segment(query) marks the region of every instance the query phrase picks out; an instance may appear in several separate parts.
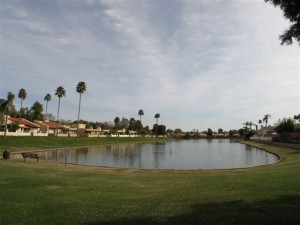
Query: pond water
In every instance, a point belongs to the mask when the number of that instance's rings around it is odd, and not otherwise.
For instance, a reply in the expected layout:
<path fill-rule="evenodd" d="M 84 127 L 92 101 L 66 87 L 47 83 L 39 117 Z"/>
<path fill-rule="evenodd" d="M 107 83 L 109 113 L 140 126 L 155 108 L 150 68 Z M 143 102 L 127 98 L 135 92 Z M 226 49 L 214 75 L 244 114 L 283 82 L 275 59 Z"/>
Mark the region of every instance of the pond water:
<path fill-rule="evenodd" d="M 67 163 L 71 163 L 111 167 L 128 168 L 161 169 L 220 169 L 233 168 L 248 167 L 273 163 L 279 160 L 278 156 L 265 151 L 225 139 L 215 139 L 211 140 L 203 139 L 198 139 L 194 140 L 179 140 L 163 143 L 125 144 L 113 145 L 97 146 L 78 148 L 62 149 L 39 152 L 40 159 Z"/>

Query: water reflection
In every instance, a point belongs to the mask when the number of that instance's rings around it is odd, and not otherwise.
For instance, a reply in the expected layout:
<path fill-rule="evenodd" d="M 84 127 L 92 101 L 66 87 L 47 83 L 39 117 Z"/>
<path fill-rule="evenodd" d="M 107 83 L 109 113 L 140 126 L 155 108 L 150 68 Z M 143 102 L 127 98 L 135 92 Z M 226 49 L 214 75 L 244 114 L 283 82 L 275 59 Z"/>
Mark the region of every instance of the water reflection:
<path fill-rule="evenodd" d="M 122 144 L 116 145 L 96 146 L 80 148 L 61 149 L 39 153 L 41 159 L 62 162 L 114 167 L 131 168 L 162 169 L 218 169 L 246 167 L 272 163 L 277 161 L 278 157 L 267 152 L 249 146 L 231 142 L 225 139 L 210 140 L 202 139 L 197 140 L 179 140 L 165 143 L 147 144 Z"/>

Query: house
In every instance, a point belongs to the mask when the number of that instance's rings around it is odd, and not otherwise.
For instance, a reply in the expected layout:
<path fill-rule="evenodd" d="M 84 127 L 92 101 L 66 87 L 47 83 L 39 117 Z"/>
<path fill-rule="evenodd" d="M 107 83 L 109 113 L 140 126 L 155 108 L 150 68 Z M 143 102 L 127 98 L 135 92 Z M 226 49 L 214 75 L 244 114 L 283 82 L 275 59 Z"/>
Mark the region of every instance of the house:
<path fill-rule="evenodd" d="M 40 129 L 42 133 L 46 133 L 53 136 L 57 134 L 57 136 L 68 136 L 67 128 L 57 123 L 48 121 L 34 121 L 34 123 L 40 126 Z"/>
<path fill-rule="evenodd" d="M 267 136 L 272 136 L 276 135 L 275 130 L 275 126 L 274 126 L 268 125 L 270 126 L 260 126 L 262 127 L 258 130 L 257 131 L 258 135 Z"/>
<path fill-rule="evenodd" d="M 18 129 L 14 132 L 7 132 L 7 135 L 10 136 L 38 136 L 38 133 L 40 133 L 40 126 L 34 123 L 22 118 L 17 118 L 8 116 L 7 119 L 7 123 L 8 125 L 13 124 L 18 124 Z"/>

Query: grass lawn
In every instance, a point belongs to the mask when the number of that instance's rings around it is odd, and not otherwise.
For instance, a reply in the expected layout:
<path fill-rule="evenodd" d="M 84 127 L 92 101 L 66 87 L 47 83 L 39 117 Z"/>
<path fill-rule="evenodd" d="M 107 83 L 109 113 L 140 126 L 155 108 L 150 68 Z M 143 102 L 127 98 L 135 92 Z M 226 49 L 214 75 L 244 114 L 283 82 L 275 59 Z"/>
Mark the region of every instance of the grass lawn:
<path fill-rule="evenodd" d="M 158 138 L 152 137 L 124 137 L 118 138 L 114 137 L 92 138 L 79 138 L 78 142 L 75 137 L 61 137 L 57 138 L 52 136 L 46 137 L 6 137 L 0 136 L 0 150 L 1 154 L 6 148 L 12 152 L 23 151 L 37 150 L 44 149 L 60 148 L 67 147 L 82 146 L 101 145 L 110 144 L 127 143 L 146 142 L 167 141 L 167 138 L 159 137 Z"/>
<path fill-rule="evenodd" d="M 204 224 L 219 225 L 223 224 L 234 225 L 246 224 L 253 225 L 291 225 L 300 224 L 300 151 L 255 143 L 250 144 L 279 154 L 284 158 L 280 162 L 272 165 L 244 169 L 222 170 L 209 170 L 187 171 L 161 170 L 118 169 L 71 165 L 67 165 L 42 161 L 28 160 L 24 163 L 22 159 L 0 160 L 0 224 L 13 225 L 21 224 L 36 225 L 48 224 L 59 225 L 76 224 L 93 225 L 131 225 L 135 224 L 148 225 L 185 225 Z M 1 139 L 0 148 L 7 146 L 14 151 L 19 151 L 22 145 L 16 144 L 15 149 L 12 143 L 1 143 L 5 139 Z M 48 144 L 41 144 L 44 148 L 48 148 Z"/>

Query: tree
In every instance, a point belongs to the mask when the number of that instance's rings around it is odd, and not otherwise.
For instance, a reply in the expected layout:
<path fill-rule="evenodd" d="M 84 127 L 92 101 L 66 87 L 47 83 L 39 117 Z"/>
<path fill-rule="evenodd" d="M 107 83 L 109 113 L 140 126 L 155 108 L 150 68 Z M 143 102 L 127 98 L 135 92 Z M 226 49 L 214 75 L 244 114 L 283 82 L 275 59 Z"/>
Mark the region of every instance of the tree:
<path fill-rule="evenodd" d="M 257 122 L 261 125 L 262 124 L 262 120 L 260 120 Z"/>
<path fill-rule="evenodd" d="M 166 130 L 166 126 L 165 125 L 161 125 L 155 124 L 154 123 L 152 131 L 154 132 L 155 130 L 156 134 L 157 135 L 165 135 Z"/>
<path fill-rule="evenodd" d="M 263 121 L 264 122 L 266 123 L 266 127 L 268 123 L 268 119 L 272 117 L 271 116 L 270 114 L 266 114 L 265 116 L 264 114 Z"/>
<path fill-rule="evenodd" d="M 136 120 L 135 123 L 135 129 L 140 131 L 141 134 L 141 131 L 143 127 L 143 126 L 140 120 Z"/>
<path fill-rule="evenodd" d="M 212 129 L 208 128 L 207 132 L 207 136 L 212 137 L 213 133 Z"/>
<path fill-rule="evenodd" d="M 138 114 L 140 117 L 140 121 L 142 122 L 141 118 L 144 114 L 144 112 L 141 108 L 138 112 Z"/>
<path fill-rule="evenodd" d="M 1 110 L 5 115 L 5 126 L 4 137 L 6 137 L 7 131 L 7 125 L 8 117 L 10 112 L 13 107 L 13 101 L 15 97 L 15 96 L 12 92 L 8 92 L 7 96 L 7 100 L 2 103 L 1 106 Z"/>
<path fill-rule="evenodd" d="M 81 81 L 82 82 L 79 82 L 76 88 L 77 93 L 79 93 L 79 104 L 78 113 L 77 128 L 77 141 L 78 139 L 79 132 L 78 134 L 79 124 L 80 111 L 81 105 L 81 95 L 85 92 L 87 88 L 85 82 Z"/>
<path fill-rule="evenodd" d="M 46 115 L 47 113 L 48 102 L 51 101 L 52 98 L 50 94 L 49 93 L 45 95 L 47 96 L 44 97 L 44 101 L 46 101 Z"/>
<path fill-rule="evenodd" d="M 221 128 L 218 129 L 218 134 L 222 134 L 223 133 L 223 129 Z"/>
<path fill-rule="evenodd" d="M 283 119 L 278 121 L 278 125 L 275 128 L 276 132 L 280 134 L 285 133 L 290 133 L 294 132 L 295 126 L 294 120 L 291 118 L 283 118 Z"/>
<path fill-rule="evenodd" d="M 61 86 L 59 86 L 56 90 L 55 95 L 57 95 L 59 99 L 58 107 L 57 118 L 57 123 L 59 120 L 59 116 L 60 104 L 60 100 L 61 98 L 66 96 L 66 92 L 64 88 Z"/>
<path fill-rule="evenodd" d="M 237 130 L 230 130 L 229 133 L 229 137 L 233 137 L 240 134 L 239 133 Z"/>
<path fill-rule="evenodd" d="M 142 125 L 142 120 L 141 119 L 144 114 L 144 112 L 141 108 L 138 112 L 138 114 L 140 117 L 140 122 Z M 140 134 L 141 132 L 142 126 L 140 126 L 140 130 L 139 128 Z"/>
<path fill-rule="evenodd" d="M 289 45 L 293 43 L 293 38 L 297 40 L 300 46 L 300 1 L 298 0 L 265 0 L 265 2 L 271 2 L 275 7 L 279 6 L 284 13 L 284 17 L 289 20 L 292 24 L 289 28 L 285 30 L 283 34 L 279 36 L 282 45 L 285 44 Z"/>
<path fill-rule="evenodd" d="M 238 134 L 242 137 L 243 137 L 246 131 L 246 130 L 241 128 L 241 129 L 238 130 Z"/>
<path fill-rule="evenodd" d="M 36 101 L 31 108 L 33 117 L 32 120 L 32 121 L 37 120 L 41 121 L 42 119 L 43 121 L 43 113 L 42 115 L 43 109 L 43 105 L 37 101 Z"/>
<path fill-rule="evenodd" d="M 247 121 L 248 122 L 243 123 L 243 126 L 244 124 L 247 131 L 249 125 L 251 124 Z"/>
<path fill-rule="evenodd" d="M 250 130 L 251 130 L 253 125 L 252 120 L 251 122 L 250 120 L 249 125 Z"/>
<path fill-rule="evenodd" d="M 22 99 L 21 100 L 20 111 L 19 117 L 21 118 L 21 114 L 22 104 L 23 100 L 25 100 L 27 96 L 26 90 L 22 88 L 19 90 L 18 98 Z"/>
<path fill-rule="evenodd" d="M 158 122 L 158 118 L 160 118 L 160 114 L 158 113 L 156 114 L 155 114 L 154 118 L 156 118 L 156 126 L 157 124 L 156 129 L 156 137 L 157 135 Z"/>
<path fill-rule="evenodd" d="M 134 118 L 130 118 L 129 123 L 129 130 L 133 130 L 134 132 L 135 128 L 135 119 Z"/>
<path fill-rule="evenodd" d="M 296 122 L 297 122 L 297 119 L 300 123 L 300 114 L 296 115 L 293 116 L 295 117 L 293 117 Z"/>
<path fill-rule="evenodd" d="M 116 127 L 120 121 L 120 119 L 117 115 L 117 117 L 115 117 L 114 122 Z"/>

